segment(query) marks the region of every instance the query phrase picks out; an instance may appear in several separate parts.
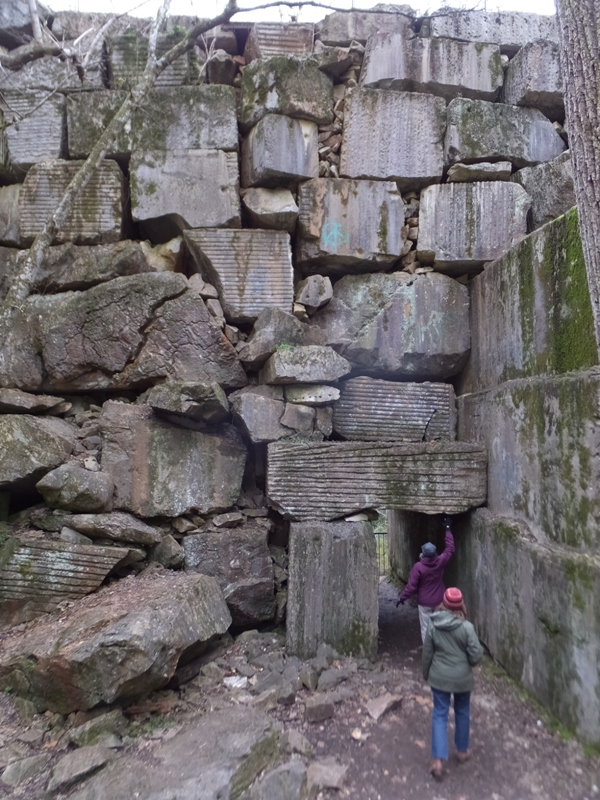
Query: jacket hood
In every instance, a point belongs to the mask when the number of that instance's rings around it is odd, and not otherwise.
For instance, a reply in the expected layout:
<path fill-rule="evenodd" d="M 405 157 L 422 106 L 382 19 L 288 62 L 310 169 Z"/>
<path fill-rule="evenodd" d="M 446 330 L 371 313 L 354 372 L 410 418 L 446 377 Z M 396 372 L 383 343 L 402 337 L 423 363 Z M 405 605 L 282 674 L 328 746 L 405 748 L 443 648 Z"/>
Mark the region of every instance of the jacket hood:
<path fill-rule="evenodd" d="M 463 620 L 451 612 L 445 610 L 432 613 L 430 619 L 435 628 L 442 630 L 451 630 L 455 629 L 463 624 Z"/>

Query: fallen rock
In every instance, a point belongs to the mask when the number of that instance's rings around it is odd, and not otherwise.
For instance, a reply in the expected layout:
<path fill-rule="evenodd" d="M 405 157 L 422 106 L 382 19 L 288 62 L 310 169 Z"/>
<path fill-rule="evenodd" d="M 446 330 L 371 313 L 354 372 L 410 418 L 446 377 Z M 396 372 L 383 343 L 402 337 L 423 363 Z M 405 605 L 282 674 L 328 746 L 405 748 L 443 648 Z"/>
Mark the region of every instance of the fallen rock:
<path fill-rule="evenodd" d="M 321 331 L 301 322 L 291 314 L 277 308 L 267 308 L 259 314 L 254 325 L 252 332 L 245 343 L 239 348 L 238 356 L 247 369 L 258 370 L 280 345 L 325 345 L 325 337 Z"/>
<path fill-rule="evenodd" d="M 348 766 L 339 764 L 334 758 L 329 758 L 311 763 L 308 768 L 308 776 L 309 786 L 313 786 L 319 789 L 330 788 L 339 789 L 343 788 L 344 781 Z"/>
<path fill-rule="evenodd" d="M 69 739 L 79 747 L 101 744 L 108 739 L 122 735 L 126 729 L 128 722 L 121 709 L 117 708 L 94 717 L 87 721 L 70 729 L 68 732 Z"/>
<path fill-rule="evenodd" d="M 169 382 L 155 386 L 142 395 L 138 401 L 149 405 L 158 413 L 164 412 L 168 415 L 182 416 L 183 418 L 215 424 L 223 421 L 229 415 L 229 404 L 226 395 L 218 384 Z"/>
<path fill-rule="evenodd" d="M 209 84 L 218 84 L 232 86 L 236 77 L 238 70 L 238 65 L 232 56 L 223 50 L 215 50 L 205 64 L 206 78 Z"/>
<path fill-rule="evenodd" d="M 65 464 L 49 472 L 36 484 L 36 488 L 50 507 L 77 512 L 98 512 L 111 511 L 114 482 L 109 474 L 102 472 L 91 472 L 75 464 Z"/>
<path fill-rule="evenodd" d="M 93 746 L 85 746 L 61 757 L 53 770 L 47 788 L 48 793 L 63 792 L 69 789 L 92 774 L 98 771 L 114 758 L 114 752 L 100 744 Z"/>
<path fill-rule="evenodd" d="M 111 587 L 61 613 L 60 622 L 52 617 L 44 617 L 26 631 L 10 634 L 5 638 L 0 659 L 0 686 L 11 686 L 16 695 L 32 699 L 43 707 L 63 714 L 91 708 L 101 703 L 124 702 L 164 686 L 175 671 L 181 657 L 202 652 L 215 636 L 224 633 L 232 621 L 215 579 L 206 576 L 171 573 L 167 577 L 159 574 L 122 580 Z"/>
<path fill-rule="evenodd" d="M 45 395 L 36 395 L 21 391 L 17 389 L 0 388 L 0 414 L 36 414 L 51 413 L 66 402 L 63 398 Z"/>
<path fill-rule="evenodd" d="M 132 515 L 124 512 L 115 511 L 109 514 L 75 514 L 69 517 L 69 526 L 79 532 L 86 535 L 92 539 L 106 539 L 151 547 L 160 543 L 162 539 L 162 531 L 143 522 Z"/>
<path fill-rule="evenodd" d="M 324 721 L 333 717 L 335 710 L 333 701 L 325 695 L 320 696 L 319 695 L 312 697 L 308 697 L 305 703 L 305 714 L 307 722 L 316 723 Z"/>
<path fill-rule="evenodd" d="M 233 393 L 229 397 L 236 418 L 253 443 L 275 441 L 285 436 L 291 432 L 280 423 L 285 409 L 285 404 L 283 400 L 283 388 L 274 386 L 251 386 Z"/>
<path fill-rule="evenodd" d="M 283 764 L 261 776 L 257 782 L 250 789 L 245 800 L 306 800 L 310 797 L 307 778 L 307 767 L 300 761 L 295 760 Z"/>
<path fill-rule="evenodd" d="M 366 702 L 366 707 L 369 714 L 376 722 L 388 712 L 397 708 L 401 705 L 403 699 L 401 695 L 393 695 L 387 692 Z"/>
<path fill-rule="evenodd" d="M 336 353 L 332 348 L 314 345 L 286 347 L 276 351 L 263 366 L 259 378 L 264 384 L 316 383 L 334 381 L 351 371 L 351 366 L 347 360 Z"/>
<path fill-rule="evenodd" d="M 50 759 L 50 754 L 39 754 L 14 761 L 8 765 L 0 777 L 0 780 L 6 785 L 15 788 L 19 786 L 37 775 L 45 769 Z"/>
<path fill-rule="evenodd" d="M 314 312 L 327 303 L 333 295 L 333 290 L 330 278 L 326 276 L 312 275 L 297 284 L 295 292 L 295 301 L 304 305 L 309 312 Z"/>
<path fill-rule="evenodd" d="M 32 488 L 43 475 L 66 461 L 74 446 L 76 428 L 62 419 L 46 417 L 36 417 L 26 414 L 0 415 L 0 441 L 3 445 L 0 449 L 0 489 L 19 490 L 23 488 Z"/>

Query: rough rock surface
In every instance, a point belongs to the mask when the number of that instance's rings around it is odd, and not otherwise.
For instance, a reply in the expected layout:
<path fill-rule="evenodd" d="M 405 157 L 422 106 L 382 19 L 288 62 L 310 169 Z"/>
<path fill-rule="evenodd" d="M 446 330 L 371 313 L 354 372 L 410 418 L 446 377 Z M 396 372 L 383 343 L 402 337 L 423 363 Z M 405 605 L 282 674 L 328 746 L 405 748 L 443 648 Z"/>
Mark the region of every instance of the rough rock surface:
<path fill-rule="evenodd" d="M 3 445 L 0 449 L 0 488 L 7 489 L 31 488 L 43 475 L 66 461 L 72 450 L 75 443 L 75 428 L 69 423 L 59 418 L 39 417 L 23 414 L 14 415 L 0 415 L 0 441 Z"/>
<path fill-rule="evenodd" d="M 315 123 L 274 114 L 269 114 L 262 118 L 252 129 L 242 145 L 241 178 L 243 187 L 263 186 L 270 187 L 284 186 L 289 183 L 293 184 L 300 180 L 318 177 L 318 144 L 317 139 L 318 129 Z"/>
<path fill-rule="evenodd" d="M 62 407 L 65 402 L 63 398 L 46 395 L 36 395 L 14 389 L 4 389 L 0 388 L 0 414 L 6 414 L 21 413 L 34 414 L 47 413 L 52 414 L 52 412 Z"/>
<path fill-rule="evenodd" d="M 101 420 L 103 436 L 102 468 L 113 476 L 115 483 L 114 507 L 145 517 L 162 516 L 177 516 L 193 509 L 202 513 L 227 508 L 235 503 L 239 495 L 246 457 L 246 451 L 234 429 L 225 426 L 222 433 L 206 433 L 179 427 L 159 420 L 148 406 L 135 406 L 109 401 L 104 406 Z"/>
<path fill-rule="evenodd" d="M 261 370 L 260 379 L 263 383 L 274 384 L 334 382 L 351 371 L 351 365 L 346 359 L 336 353 L 332 348 L 314 345 L 300 345 L 278 350 L 270 357 Z"/>
<path fill-rule="evenodd" d="M 512 173 L 512 164 L 508 161 L 503 161 L 494 163 L 482 162 L 475 164 L 455 164 L 448 170 L 447 177 L 447 182 L 471 182 L 486 181 L 509 180 Z"/>
<path fill-rule="evenodd" d="M 63 149 L 65 101 L 64 95 L 56 93 L 49 97 L 47 91 L 20 91 L 8 90 L 3 88 L 0 100 L 0 108 L 6 124 L 5 133 L 11 164 L 10 170 L 17 179 L 22 181 L 27 171 L 38 162 L 61 158 Z M 0 161 L 0 175 L 3 168 Z"/>
<path fill-rule="evenodd" d="M 105 37 L 105 46 L 109 64 L 110 89 L 130 89 L 137 84 L 143 74 L 148 55 L 148 36 L 130 27 L 125 33 L 109 35 Z M 173 88 L 184 84 L 197 83 L 199 76 L 198 63 L 195 50 L 192 49 L 179 58 L 159 75 L 156 81 L 156 86 Z M 157 37 L 156 50 L 157 56 L 161 56 L 181 40 L 183 35 L 180 29 Z"/>
<path fill-rule="evenodd" d="M 573 182 L 573 171 L 570 153 L 565 153 L 548 163 L 522 169 L 515 173 L 511 180 L 524 188 L 531 199 L 531 226 L 534 230 L 549 222 L 565 213 L 575 205 L 576 201 Z"/>
<path fill-rule="evenodd" d="M 412 34 L 410 16 L 415 14 L 407 4 L 403 6 L 396 6 L 397 13 L 379 13 L 375 11 L 364 12 L 356 11 L 331 13 L 318 23 L 316 28 L 318 39 L 327 45 L 349 46 L 354 40 L 364 45 L 371 35 L 388 32 L 393 33 L 399 32 L 408 37 Z"/>
<path fill-rule="evenodd" d="M 314 327 L 301 322 L 291 314 L 277 308 L 267 308 L 258 317 L 254 325 L 253 330 L 247 340 L 239 350 L 239 357 L 246 367 L 254 370 L 259 369 L 270 356 L 282 345 L 325 345 L 325 338 L 322 332 Z"/>
<path fill-rule="evenodd" d="M 345 277 L 335 283 L 333 299 L 313 316 L 312 323 L 322 331 L 328 344 L 332 346 L 354 366 L 375 377 L 432 379 L 441 380 L 459 372 L 465 363 L 470 347 L 468 290 L 452 279 L 436 273 L 427 273 L 412 276 L 403 272 Z"/>
<path fill-rule="evenodd" d="M 15 693 L 34 701 L 40 706 L 63 714 L 92 708 L 98 704 L 129 700 L 165 685 L 174 672 L 181 657 L 191 653 L 199 653 L 216 636 L 225 632 L 232 621 L 216 581 L 203 575 L 156 575 L 125 579 L 62 613 L 60 621 L 53 617 L 44 617 L 26 631 L 12 633 L 4 640 L 0 663 L 0 687 L 12 686 Z"/>
<path fill-rule="evenodd" d="M 36 488 L 50 507 L 84 513 L 110 511 L 112 506 L 112 499 L 114 484 L 112 477 L 106 473 L 89 471 L 76 464 L 64 464 L 49 472 L 36 484 Z"/>
<path fill-rule="evenodd" d="M 377 573 L 376 547 L 371 524 L 364 522 L 292 523 L 290 531 L 290 556 L 286 635 L 286 651 L 304 658 L 316 656 L 319 645 L 328 644 L 338 652 L 359 657 L 373 657 L 377 651 L 378 619 Z"/>
<path fill-rule="evenodd" d="M 203 421 L 212 424 L 224 421 L 230 412 L 227 397 L 219 384 L 169 382 L 153 387 L 141 396 L 140 401 L 149 405 L 160 414 L 181 416 L 190 420 Z"/>
<path fill-rule="evenodd" d="M 544 40 L 527 43 L 510 62 L 506 74 L 504 89 L 504 101 L 511 105 L 537 108 L 552 120 L 564 120 L 563 82 L 561 72 L 559 43 Z"/>
<path fill-rule="evenodd" d="M 330 300 L 333 295 L 333 291 L 331 281 L 327 276 L 312 275 L 296 284 L 295 293 L 295 301 L 305 306 L 309 312 L 314 311 L 323 306 Z"/>
<path fill-rule="evenodd" d="M 0 245 L 19 246 L 21 243 L 20 222 L 19 217 L 19 200 L 21 189 L 21 184 L 14 184 L 10 186 L 4 186 L 0 188 Z"/>
<path fill-rule="evenodd" d="M 283 400 L 283 388 L 275 386 L 250 386 L 233 393 L 229 397 L 235 416 L 250 439 L 255 444 L 264 442 L 275 441 L 291 433 L 290 429 L 280 423 L 285 409 L 285 404 Z"/>
<path fill-rule="evenodd" d="M 285 189 L 252 188 L 245 191 L 242 196 L 242 201 L 246 211 L 256 227 L 269 229 L 284 230 L 290 233 L 294 231 L 298 217 L 298 207 L 290 190 Z"/>
<path fill-rule="evenodd" d="M 67 519 L 70 527 L 92 539 L 114 540 L 120 542 L 126 542 L 137 545 L 150 546 L 158 545 L 163 537 L 162 531 L 158 528 L 146 524 L 132 515 L 122 512 L 115 512 L 108 514 L 74 514 Z"/>
<path fill-rule="evenodd" d="M 345 177 L 397 181 L 400 188 L 418 189 L 431 183 L 440 182 L 443 171 L 443 139 L 446 122 L 446 107 L 443 99 L 415 92 L 403 92 L 369 89 L 351 89 L 345 99 L 344 129 L 340 168 L 340 174 Z"/>

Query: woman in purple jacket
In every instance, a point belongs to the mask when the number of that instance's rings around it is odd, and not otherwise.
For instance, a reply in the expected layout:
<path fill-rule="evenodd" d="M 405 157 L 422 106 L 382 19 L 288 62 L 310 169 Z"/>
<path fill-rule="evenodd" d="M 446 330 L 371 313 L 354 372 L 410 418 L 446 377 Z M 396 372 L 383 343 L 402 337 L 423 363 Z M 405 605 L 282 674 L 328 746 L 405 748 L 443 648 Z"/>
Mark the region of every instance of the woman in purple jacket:
<path fill-rule="evenodd" d="M 411 596 L 416 593 L 417 597 L 422 642 L 424 642 L 430 615 L 442 601 L 444 596 L 445 588 L 443 581 L 443 573 L 446 565 L 455 550 L 450 518 L 445 516 L 444 520 L 445 532 L 445 544 L 444 551 L 438 556 L 436 546 L 430 542 L 423 545 L 421 551 L 420 560 L 415 564 L 410 573 L 408 582 L 404 590 L 398 594 L 398 602 L 402 604 Z"/>

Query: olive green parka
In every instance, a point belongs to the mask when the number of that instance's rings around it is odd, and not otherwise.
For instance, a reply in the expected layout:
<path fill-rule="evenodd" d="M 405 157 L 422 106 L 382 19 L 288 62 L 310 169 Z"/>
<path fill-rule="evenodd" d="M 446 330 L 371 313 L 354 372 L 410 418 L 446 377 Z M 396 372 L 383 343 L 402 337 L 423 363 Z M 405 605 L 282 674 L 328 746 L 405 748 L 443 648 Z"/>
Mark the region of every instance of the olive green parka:
<path fill-rule="evenodd" d="M 472 667 L 479 663 L 483 657 L 483 650 L 472 624 L 449 611 L 444 610 L 432 613 L 423 646 L 422 657 L 423 676 L 432 688 L 453 693 L 470 692 L 473 687 Z"/>

